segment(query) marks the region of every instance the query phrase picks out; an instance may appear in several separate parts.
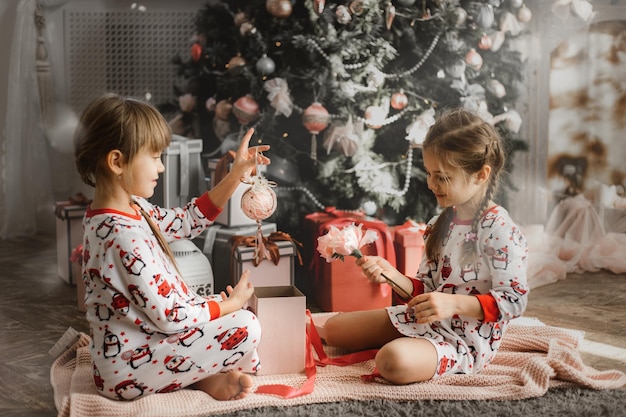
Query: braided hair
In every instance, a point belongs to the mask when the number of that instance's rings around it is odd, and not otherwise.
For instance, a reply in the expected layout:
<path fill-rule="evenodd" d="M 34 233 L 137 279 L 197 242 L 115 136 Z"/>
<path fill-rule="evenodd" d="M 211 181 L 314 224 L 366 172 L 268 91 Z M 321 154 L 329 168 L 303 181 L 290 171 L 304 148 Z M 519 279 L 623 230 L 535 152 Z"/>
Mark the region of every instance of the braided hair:
<path fill-rule="evenodd" d="M 505 154 L 500 136 L 493 126 L 474 113 L 465 109 L 446 109 L 438 117 L 434 125 L 429 129 L 423 144 L 423 149 L 428 150 L 434 154 L 443 166 L 459 169 L 469 177 L 486 165 L 492 167 L 483 198 L 477 208 L 471 224 L 471 231 L 463 246 L 463 262 L 466 263 L 478 254 L 476 239 L 472 239 L 471 236 L 477 236 L 479 223 L 484 213 L 489 207 L 490 202 L 496 193 L 501 171 L 505 161 Z M 446 207 L 429 230 L 425 248 L 427 259 L 435 259 L 437 249 L 441 245 L 447 234 L 455 215 L 454 207 Z"/>

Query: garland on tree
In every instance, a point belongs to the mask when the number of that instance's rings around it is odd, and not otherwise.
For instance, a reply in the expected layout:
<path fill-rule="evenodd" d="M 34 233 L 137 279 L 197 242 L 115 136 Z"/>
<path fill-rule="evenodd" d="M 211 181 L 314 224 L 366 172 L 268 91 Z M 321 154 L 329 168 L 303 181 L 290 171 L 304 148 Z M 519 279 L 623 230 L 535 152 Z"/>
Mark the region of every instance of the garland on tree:
<path fill-rule="evenodd" d="M 486 0 L 480 1 L 448 0 L 213 0 L 198 12 L 194 37 L 189 50 L 174 60 L 183 81 L 175 87 L 179 102 L 161 105 L 176 134 L 204 138 L 204 152 L 216 157 L 235 147 L 245 128 L 255 127 L 257 139 L 272 146 L 272 162 L 266 175 L 290 192 L 280 195 L 281 204 L 276 213 L 287 230 L 298 224 L 304 214 L 319 209 L 319 204 L 346 209 L 364 209 L 391 224 L 400 224 L 407 218 L 425 221 L 436 211 L 436 203 L 426 185 L 419 147 L 439 108 L 461 106 L 474 110 L 498 128 L 507 146 L 510 174 L 513 153 L 527 148 L 519 135 L 521 117 L 515 109 L 523 80 L 524 58 L 515 47 L 533 13 L 521 0 Z M 509 178 L 504 178 L 509 189 L 515 186 Z"/>

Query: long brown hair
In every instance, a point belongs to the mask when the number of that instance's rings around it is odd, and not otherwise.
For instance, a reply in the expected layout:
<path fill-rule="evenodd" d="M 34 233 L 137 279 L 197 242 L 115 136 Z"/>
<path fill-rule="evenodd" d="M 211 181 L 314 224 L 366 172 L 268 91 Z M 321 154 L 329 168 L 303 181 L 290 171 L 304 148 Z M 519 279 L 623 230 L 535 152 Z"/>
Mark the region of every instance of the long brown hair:
<path fill-rule="evenodd" d="M 500 136 L 494 127 L 475 114 L 465 109 L 446 109 L 438 117 L 436 121 L 429 130 L 423 144 L 423 149 L 431 151 L 442 165 L 460 169 L 468 176 L 477 172 L 485 165 L 491 166 L 491 171 L 485 194 L 474 215 L 471 226 L 471 232 L 477 234 L 479 222 L 495 193 L 499 183 L 499 177 L 505 161 L 505 155 Z M 447 207 L 441 213 L 430 229 L 425 248 L 427 259 L 433 259 L 447 234 L 455 213 L 453 207 Z M 464 244 L 463 255 L 464 261 L 474 256 L 477 252 L 477 244 L 469 238 Z"/>
<path fill-rule="evenodd" d="M 153 152 L 160 152 L 169 146 L 172 136 L 170 127 L 159 111 L 149 103 L 111 93 L 107 93 L 90 102 L 83 111 L 74 135 L 75 157 L 76 167 L 82 181 L 92 187 L 98 187 L 104 191 L 111 190 L 111 183 L 115 180 L 113 174 L 107 167 L 106 158 L 111 151 L 120 150 L 126 164 L 130 164 L 140 151 L 146 148 Z M 141 213 L 148 223 L 159 244 L 177 269 L 175 259 L 171 249 L 160 231 L 144 210 L 140 208 Z"/>

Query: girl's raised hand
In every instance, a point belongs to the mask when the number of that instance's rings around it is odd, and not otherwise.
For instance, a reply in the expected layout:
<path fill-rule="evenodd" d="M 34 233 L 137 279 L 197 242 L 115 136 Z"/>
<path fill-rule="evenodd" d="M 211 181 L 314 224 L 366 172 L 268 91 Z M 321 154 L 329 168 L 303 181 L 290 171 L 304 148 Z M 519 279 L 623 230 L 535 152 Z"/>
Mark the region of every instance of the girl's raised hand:
<path fill-rule="evenodd" d="M 254 129 L 250 128 L 243 137 L 235 156 L 231 170 L 243 177 L 248 177 L 257 165 L 266 165 L 270 163 L 270 159 L 261 153 L 270 149 L 270 145 L 261 145 L 250 147 L 249 146 L 250 141 L 254 133 Z"/>

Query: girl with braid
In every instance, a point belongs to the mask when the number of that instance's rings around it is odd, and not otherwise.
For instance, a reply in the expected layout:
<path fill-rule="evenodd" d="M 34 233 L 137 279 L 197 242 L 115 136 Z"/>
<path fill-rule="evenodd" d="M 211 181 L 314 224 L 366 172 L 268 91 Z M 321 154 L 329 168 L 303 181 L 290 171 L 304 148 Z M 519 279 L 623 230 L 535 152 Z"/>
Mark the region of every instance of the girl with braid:
<path fill-rule="evenodd" d="M 425 253 L 416 277 L 406 277 L 380 256 L 365 256 L 356 261 L 370 281 L 385 283 L 382 274 L 396 282 L 411 298 L 386 309 L 340 313 L 330 318 L 325 325 L 325 340 L 327 344 L 351 350 L 379 349 L 375 358 L 377 373 L 391 383 L 404 384 L 431 380 L 447 374 L 474 374 L 485 368 L 495 356 L 509 321 L 522 315 L 527 305 L 527 243 L 519 228 L 510 217 L 507 211 L 493 201 L 505 157 L 500 137 L 494 127 L 467 110 L 456 109 L 443 112 L 429 130 L 423 145 L 423 161 L 429 189 L 433 192 L 442 211 L 429 221 L 425 235 Z M 395 296 L 402 297 L 395 288 Z"/>
<path fill-rule="evenodd" d="M 188 286 L 178 268 L 168 242 L 196 237 L 213 222 L 244 177 L 249 176 L 257 164 L 269 164 L 269 159 L 262 154 L 269 146 L 248 147 L 253 131 L 249 130 L 242 139 L 230 171 L 219 184 L 181 207 L 163 208 L 150 203 L 159 175 L 164 172 L 162 153 L 170 143 L 171 131 L 163 116 L 149 103 L 107 93 L 88 104 L 82 114 L 74 137 L 76 166 L 81 179 L 96 190 L 84 218 L 82 278 L 86 288 L 86 316 L 90 329 L 94 384 L 102 396 L 119 400 L 133 400 L 157 393 L 166 393 L 189 387 L 203 391 L 218 400 L 241 399 L 251 391 L 253 384 L 252 374 L 260 368 L 257 350 L 261 335 L 259 321 L 253 313 L 242 308 L 254 292 L 246 270 L 236 285 L 219 294 L 203 297 Z"/>

